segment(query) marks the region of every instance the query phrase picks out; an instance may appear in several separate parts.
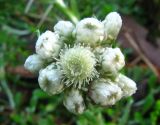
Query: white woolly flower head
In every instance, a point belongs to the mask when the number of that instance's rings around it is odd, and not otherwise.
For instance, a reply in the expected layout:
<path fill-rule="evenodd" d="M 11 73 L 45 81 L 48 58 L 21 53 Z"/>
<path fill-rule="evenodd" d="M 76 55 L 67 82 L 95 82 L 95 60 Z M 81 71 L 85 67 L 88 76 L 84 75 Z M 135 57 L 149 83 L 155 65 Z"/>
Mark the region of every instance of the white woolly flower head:
<path fill-rule="evenodd" d="M 61 36 L 66 37 L 70 37 L 72 34 L 73 29 L 74 31 L 74 25 L 69 21 L 59 21 L 54 27 L 54 31 L 60 35 Z"/>
<path fill-rule="evenodd" d="M 102 69 L 106 72 L 112 73 L 115 74 L 124 67 L 125 64 L 125 60 L 124 56 L 119 48 L 106 48 L 102 56 Z"/>
<path fill-rule="evenodd" d="M 63 103 L 66 108 L 71 112 L 76 114 L 80 114 L 84 112 L 85 108 L 85 104 L 90 103 L 90 102 L 102 106 L 108 106 L 113 105 L 123 97 L 131 96 L 137 89 L 135 82 L 123 75 L 118 72 L 123 68 L 125 64 L 125 60 L 124 56 L 119 48 L 114 48 L 113 41 L 114 43 L 122 25 L 122 21 L 120 15 L 115 12 L 110 12 L 102 22 L 95 18 L 86 18 L 81 20 L 74 25 L 69 21 L 59 21 L 54 27 L 54 32 L 48 30 L 40 35 L 35 46 L 36 54 L 29 56 L 26 61 L 24 65 L 25 68 L 32 72 L 37 73 L 39 72 L 38 82 L 41 89 L 50 95 L 58 94 L 64 91 L 64 98 Z M 82 95 L 85 95 L 83 100 Z"/>
<path fill-rule="evenodd" d="M 109 80 L 101 79 L 97 79 L 99 80 L 96 80 L 92 83 L 89 91 L 89 95 L 92 100 L 97 104 L 101 105 L 102 106 L 113 105 L 118 101 L 120 100 L 122 96 L 122 92 L 120 88 L 115 84 L 113 83 Z"/>
<path fill-rule="evenodd" d="M 71 89 L 73 90 L 68 91 L 65 95 L 63 102 L 64 106 L 71 112 L 75 114 L 82 114 L 84 112 L 85 108 L 85 106 L 83 98 L 80 92 L 76 89 Z"/>
<path fill-rule="evenodd" d="M 58 34 L 54 33 L 50 31 L 46 31 L 46 32 L 41 34 L 38 39 L 36 43 L 36 53 L 40 55 L 41 57 L 50 61 L 51 60 L 53 60 L 53 58 L 57 57 L 61 48 L 62 44 L 63 43 L 59 41 L 59 37 Z"/>
<path fill-rule="evenodd" d="M 86 18 L 82 20 L 76 25 L 76 28 L 74 32 L 77 41 L 86 45 L 94 46 L 98 44 L 98 42 L 101 42 L 103 40 L 104 36 L 104 28 L 102 23 L 98 20 L 94 18 Z"/>
<path fill-rule="evenodd" d="M 72 85 L 77 88 L 80 88 L 86 84 L 84 83 L 89 83 L 89 81 L 93 79 L 96 75 L 97 77 L 97 72 L 95 68 L 96 62 L 95 56 L 94 55 L 90 50 L 90 48 L 85 47 L 77 45 L 72 48 L 67 49 L 63 52 L 60 54 L 60 58 L 59 63 L 58 63 L 61 68 L 63 74 L 66 81 L 65 80 L 66 85 Z"/>
<path fill-rule="evenodd" d="M 116 12 L 112 12 L 108 14 L 103 22 L 104 24 L 105 36 L 107 36 L 107 39 L 115 40 L 116 39 L 119 32 L 121 28 L 122 24 L 122 20 L 120 15 Z"/>
<path fill-rule="evenodd" d="M 126 97 L 130 96 L 136 92 L 137 88 L 136 83 L 132 80 L 126 76 L 122 74 L 119 74 L 119 75 L 116 81 L 117 81 L 118 86 L 120 87 L 123 93 L 123 96 Z"/>
<path fill-rule="evenodd" d="M 26 69 L 33 73 L 38 73 L 39 71 L 39 70 L 43 68 L 45 64 L 45 62 L 39 55 L 35 54 L 31 55 L 26 59 L 24 66 Z"/>
<path fill-rule="evenodd" d="M 64 90 L 64 84 L 61 83 L 62 78 L 62 74 L 56 67 L 54 63 L 52 64 L 51 64 L 44 69 L 40 70 L 38 80 L 39 84 L 41 89 L 50 95 L 58 94 Z"/>

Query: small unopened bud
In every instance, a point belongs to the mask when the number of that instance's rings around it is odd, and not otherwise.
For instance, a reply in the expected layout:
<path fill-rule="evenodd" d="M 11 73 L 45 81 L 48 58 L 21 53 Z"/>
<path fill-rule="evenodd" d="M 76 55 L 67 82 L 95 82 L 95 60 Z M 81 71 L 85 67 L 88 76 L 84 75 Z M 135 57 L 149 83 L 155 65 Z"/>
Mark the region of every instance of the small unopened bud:
<path fill-rule="evenodd" d="M 103 40 L 104 36 L 104 27 L 102 23 L 96 19 L 94 18 L 86 18 L 82 20 L 77 24 L 75 31 L 74 32 L 75 36 L 76 34 L 76 39 L 77 41 L 86 45 L 89 45 L 94 46 L 98 44 L 98 42 L 101 42 Z"/>
<path fill-rule="evenodd" d="M 108 80 L 102 79 L 101 79 L 94 81 L 91 85 L 91 87 L 89 91 L 89 95 L 93 101 L 97 104 L 101 105 L 102 106 L 113 105 L 118 101 L 120 100 L 122 96 L 122 92 L 120 88 L 115 84 Z"/>
<path fill-rule="evenodd" d="M 130 96 L 135 93 L 137 89 L 136 84 L 134 81 L 122 74 L 119 74 L 118 78 L 117 79 L 118 86 L 120 87 L 123 93 L 123 96 L 126 97 Z"/>
<path fill-rule="evenodd" d="M 108 14 L 103 22 L 104 23 L 105 35 L 106 37 L 107 35 L 107 39 L 114 40 L 116 39 L 119 32 L 121 28 L 122 24 L 122 20 L 120 16 L 117 12 L 112 12 Z"/>
<path fill-rule="evenodd" d="M 31 55 L 26 59 L 24 66 L 26 69 L 33 73 L 38 73 L 39 71 L 39 70 L 43 68 L 45 64 L 45 62 L 39 55 L 35 54 Z"/>
<path fill-rule="evenodd" d="M 103 54 L 102 57 L 102 68 L 105 72 L 109 72 L 115 74 L 124 67 L 125 63 L 125 59 L 124 56 L 119 48 L 106 48 L 106 49 Z"/>
<path fill-rule="evenodd" d="M 64 84 L 61 83 L 62 74 L 57 68 L 56 70 L 55 64 L 51 64 L 44 69 L 40 70 L 40 71 L 38 79 L 39 84 L 41 89 L 50 95 L 58 94 L 63 91 L 64 88 Z"/>
<path fill-rule="evenodd" d="M 40 55 L 43 59 L 46 59 L 50 61 L 51 60 L 59 55 L 59 52 L 61 48 L 62 44 L 63 43 L 59 41 L 59 37 L 58 34 L 56 34 L 50 31 L 47 31 L 40 36 L 39 37 L 36 44 L 36 53 Z"/>
<path fill-rule="evenodd" d="M 60 36 L 65 37 L 70 37 L 72 34 L 73 28 L 74 30 L 74 25 L 69 21 L 59 21 L 54 27 L 54 31 L 60 35 Z"/>
<path fill-rule="evenodd" d="M 85 108 L 85 106 L 83 98 L 79 91 L 76 89 L 72 89 L 71 91 L 67 92 L 67 94 L 65 96 L 63 103 L 66 108 L 71 112 L 77 114 L 82 114 L 84 112 Z"/>

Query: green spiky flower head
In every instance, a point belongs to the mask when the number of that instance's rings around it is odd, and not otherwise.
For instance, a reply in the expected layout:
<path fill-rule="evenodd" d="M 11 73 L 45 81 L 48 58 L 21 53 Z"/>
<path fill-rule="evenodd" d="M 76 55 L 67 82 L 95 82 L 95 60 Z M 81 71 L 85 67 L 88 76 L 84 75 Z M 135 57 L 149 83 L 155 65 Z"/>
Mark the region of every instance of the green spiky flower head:
<path fill-rule="evenodd" d="M 60 58 L 60 62 L 59 60 L 60 67 L 63 73 L 66 85 L 73 85 L 75 87 L 80 89 L 81 87 L 85 85 L 85 83 L 90 83 L 88 82 L 94 78 L 94 77 L 98 75 L 95 68 L 96 63 L 96 59 L 94 55 L 91 51 L 90 48 L 84 47 L 78 45 L 71 48 L 67 49 L 61 53 Z"/>

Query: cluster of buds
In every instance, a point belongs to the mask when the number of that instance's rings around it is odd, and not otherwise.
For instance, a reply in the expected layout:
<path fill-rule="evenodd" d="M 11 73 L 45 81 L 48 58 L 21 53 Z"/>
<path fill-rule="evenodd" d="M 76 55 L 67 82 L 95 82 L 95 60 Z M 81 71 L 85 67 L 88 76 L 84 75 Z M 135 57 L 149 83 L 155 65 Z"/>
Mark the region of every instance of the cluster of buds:
<path fill-rule="evenodd" d="M 80 114 L 84 112 L 86 108 L 87 103 L 91 103 L 102 106 L 107 106 L 114 105 L 118 101 L 124 97 L 128 97 L 135 93 L 137 89 L 135 82 L 126 76 L 120 73 L 125 64 L 125 60 L 124 56 L 121 51 L 119 47 L 113 47 L 113 45 L 121 28 L 122 24 L 122 20 L 120 16 L 117 12 L 110 12 L 103 21 L 99 21 L 98 19 L 94 18 L 85 18 L 81 20 L 76 24 L 74 24 L 69 21 L 59 21 L 53 28 L 54 32 L 51 31 L 47 31 L 41 34 L 38 39 L 35 47 L 36 53 L 28 57 L 24 65 L 25 68 L 31 72 L 39 74 L 38 80 L 40 88 L 45 92 L 51 95 L 60 94 L 58 93 L 64 92 L 64 96 L 63 103 L 66 108 L 71 112 L 76 114 Z"/>

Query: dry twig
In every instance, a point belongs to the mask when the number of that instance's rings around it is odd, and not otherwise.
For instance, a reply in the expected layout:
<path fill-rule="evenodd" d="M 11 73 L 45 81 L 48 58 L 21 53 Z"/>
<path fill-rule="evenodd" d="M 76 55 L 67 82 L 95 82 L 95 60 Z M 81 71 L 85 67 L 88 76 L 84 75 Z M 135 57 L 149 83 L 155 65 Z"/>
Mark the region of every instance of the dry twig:
<path fill-rule="evenodd" d="M 142 59 L 150 68 L 155 74 L 158 78 L 159 76 L 159 74 L 157 70 L 147 57 L 145 56 L 135 41 L 132 37 L 127 31 L 124 35 L 133 48 L 134 48 Z"/>

